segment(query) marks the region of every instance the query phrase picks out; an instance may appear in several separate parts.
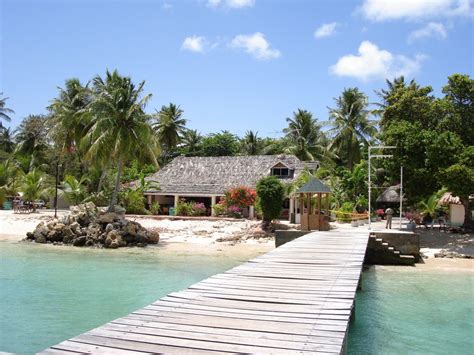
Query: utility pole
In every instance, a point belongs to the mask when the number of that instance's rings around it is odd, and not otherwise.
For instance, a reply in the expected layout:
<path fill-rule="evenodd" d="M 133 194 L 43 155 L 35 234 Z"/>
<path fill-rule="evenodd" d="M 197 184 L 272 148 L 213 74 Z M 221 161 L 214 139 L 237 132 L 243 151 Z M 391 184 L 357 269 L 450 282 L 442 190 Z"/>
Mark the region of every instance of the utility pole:
<path fill-rule="evenodd" d="M 401 164 L 400 171 L 400 216 L 399 227 L 401 231 L 402 229 L 402 215 L 403 197 L 403 167 Z"/>
<path fill-rule="evenodd" d="M 54 207 L 54 217 L 56 220 L 57 216 L 57 208 L 58 194 L 59 176 L 59 157 L 58 160 L 56 162 L 56 175 L 55 188 Z"/>
<path fill-rule="evenodd" d="M 369 224 L 368 229 L 371 230 L 371 158 L 390 158 L 394 156 L 392 155 L 387 155 L 381 154 L 375 155 L 371 155 L 371 150 L 374 149 L 394 149 L 397 147 L 395 146 L 369 146 L 368 149 L 368 222 Z"/>

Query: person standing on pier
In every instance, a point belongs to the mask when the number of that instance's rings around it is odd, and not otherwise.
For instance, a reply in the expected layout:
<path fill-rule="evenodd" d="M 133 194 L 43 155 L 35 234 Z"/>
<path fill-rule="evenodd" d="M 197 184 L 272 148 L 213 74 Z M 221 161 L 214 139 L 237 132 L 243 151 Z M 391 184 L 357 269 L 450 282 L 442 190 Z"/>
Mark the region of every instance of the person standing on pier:
<path fill-rule="evenodd" d="M 390 208 L 388 208 L 385 210 L 386 218 L 386 229 L 392 229 L 392 219 L 394 212 L 394 210 Z"/>

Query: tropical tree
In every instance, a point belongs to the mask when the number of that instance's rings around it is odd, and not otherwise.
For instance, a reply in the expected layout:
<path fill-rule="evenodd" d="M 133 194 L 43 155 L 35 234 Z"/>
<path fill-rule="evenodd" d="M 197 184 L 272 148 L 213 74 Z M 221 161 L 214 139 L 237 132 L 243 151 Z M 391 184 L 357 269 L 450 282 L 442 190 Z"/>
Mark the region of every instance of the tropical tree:
<path fill-rule="evenodd" d="M 7 101 L 8 97 L 2 97 L 3 95 L 4 94 L 0 92 L 0 117 L 1 119 L 6 121 L 9 122 L 11 121 L 11 117 L 8 115 L 15 112 L 14 111 L 6 106 L 6 99 Z M 0 127 L 3 127 L 1 121 L 0 119 Z"/>
<path fill-rule="evenodd" d="M 258 155 L 262 153 L 263 146 L 262 141 L 258 136 L 258 132 L 254 132 L 251 130 L 247 130 L 249 131 L 246 131 L 245 135 L 241 141 L 241 150 L 243 154 L 248 155 Z"/>
<path fill-rule="evenodd" d="M 181 140 L 182 145 L 181 147 L 185 156 L 194 156 L 198 155 L 201 149 L 202 139 L 202 137 L 197 130 L 186 130 L 183 135 L 183 136 Z"/>
<path fill-rule="evenodd" d="M 229 132 L 224 130 L 223 132 L 210 134 L 204 137 L 202 143 L 202 156 L 233 156 L 237 154 L 239 148 L 239 144 L 237 136 Z"/>
<path fill-rule="evenodd" d="M 259 180 L 256 186 L 257 197 L 257 201 L 258 205 L 262 212 L 263 216 L 262 229 L 268 229 L 272 220 L 278 218 L 281 212 L 285 192 L 284 187 L 280 180 L 274 176 L 269 176 L 263 178 Z"/>
<path fill-rule="evenodd" d="M 22 181 L 20 188 L 22 193 L 25 200 L 34 201 L 40 198 L 48 193 L 50 186 L 46 175 L 42 172 L 36 169 L 32 169 L 29 173 L 24 175 Z M 34 211 L 35 213 L 35 208 L 33 204 Z"/>
<path fill-rule="evenodd" d="M 86 156 L 90 160 L 104 162 L 108 160 L 116 163 L 116 181 L 109 207 L 109 211 L 113 211 L 117 201 L 117 196 L 120 186 L 120 180 L 124 163 L 129 159 L 134 157 L 138 152 L 144 152 L 150 156 L 157 166 L 156 151 L 158 143 L 153 134 L 149 118 L 143 111 L 152 94 L 143 95 L 144 80 L 137 85 L 132 82 L 131 78 L 121 76 L 116 70 L 112 72 L 107 71 L 104 79 L 97 75 L 92 81 L 94 98 L 89 107 L 92 119 L 91 126 L 83 140 L 90 142 Z"/>
<path fill-rule="evenodd" d="M 91 93 L 87 86 L 82 85 L 79 79 L 73 78 L 65 81 L 65 88 L 58 87 L 59 93 L 48 108 L 51 113 L 51 120 L 53 129 L 50 131 L 53 138 L 60 146 L 61 152 L 70 153 L 76 149 L 80 141 L 86 132 L 88 124 L 87 108 L 91 101 Z"/>
<path fill-rule="evenodd" d="M 153 126 L 154 129 L 158 136 L 158 138 L 166 152 L 168 153 L 175 149 L 186 131 L 186 120 L 182 116 L 184 112 L 180 107 L 172 103 L 167 106 L 162 106 L 161 110 L 155 115 L 156 121 Z"/>
<path fill-rule="evenodd" d="M 331 148 L 339 157 L 343 162 L 347 163 L 347 167 L 352 171 L 355 163 L 359 161 L 361 157 L 361 151 L 360 144 L 368 144 L 369 138 L 376 133 L 374 122 L 369 120 L 368 100 L 366 95 L 361 92 L 356 88 L 350 88 L 344 90 L 341 96 L 335 99 L 336 103 L 336 108 L 329 108 L 329 114 L 330 118 L 328 124 L 330 126 L 329 133 L 332 139 Z"/>
<path fill-rule="evenodd" d="M 309 111 L 298 109 L 296 113 L 295 111 L 292 118 L 285 118 L 289 125 L 283 131 L 286 135 L 288 146 L 285 148 L 287 153 L 293 154 L 303 161 L 314 160 L 318 158 L 322 158 L 325 148 L 321 142 L 322 134 L 320 131 L 320 126 Z"/>
<path fill-rule="evenodd" d="M 39 166 L 46 158 L 46 153 L 49 148 L 47 136 L 48 134 L 48 120 L 46 116 L 42 115 L 30 115 L 23 120 L 18 129 L 15 138 L 17 145 L 15 152 L 29 158 L 29 170 Z"/>
<path fill-rule="evenodd" d="M 15 144 L 13 140 L 13 134 L 10 128 L 4 128 L 0 130 L 0 149 L 6 152 L 6 153 L 10 153 L 14 152 Z"/>
<path fill-rule="evenodd" d="M 87 192 L 86 188 L 86 184 L 88 180 L 86 176 L 81 177 L 78 181 L 74 176 L 70 175 L 66 175 L 61 185 L 61 189 L 60 196 L 70 203 L 76 205 L 82 202 L 86 198 Z"/>

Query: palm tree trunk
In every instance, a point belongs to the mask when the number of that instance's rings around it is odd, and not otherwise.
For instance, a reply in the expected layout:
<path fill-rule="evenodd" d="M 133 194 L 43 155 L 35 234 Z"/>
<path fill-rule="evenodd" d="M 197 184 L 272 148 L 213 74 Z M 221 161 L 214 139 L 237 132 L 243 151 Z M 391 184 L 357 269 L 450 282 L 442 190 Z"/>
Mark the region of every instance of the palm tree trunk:
<path fill-rule="evenodd" d="M 352 143 L 352 138 L 353 134 L 351 130 L 349 137 L 348 144 L 348 167 L 351 172 L 353 171 L 353 166 Z"/>
<path fill-rule="evenodd" d="M 102 190 L 102 186 L 104 182 L 105 178 L 107 175 L 107 168 L 104 168 L 104 171 L 103 169 L 98 183 L 97 192 L 98 194 Z"/>
<path fill-rule="evenodd" d="M 117 175 L 116 179 L 115 186 L 112 196 L 111 203 L 109 207 L 109 212 L 113 212 L 114 210 L 114 208 L 117 203 L 117 196 L 120 186 L 120 182 L 122 167 L 122 159 L 121 156 L 118 160 L 117 169 Z"/>

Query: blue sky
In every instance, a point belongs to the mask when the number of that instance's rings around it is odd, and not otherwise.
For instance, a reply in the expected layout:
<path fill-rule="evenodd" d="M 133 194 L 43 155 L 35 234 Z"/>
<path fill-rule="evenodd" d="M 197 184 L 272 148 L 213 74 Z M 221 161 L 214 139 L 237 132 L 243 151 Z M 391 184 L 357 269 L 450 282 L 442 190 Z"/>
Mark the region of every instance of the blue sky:
<path fill-rule="evenodd" d="M 321 121 L 327 120 L 328 108 L 344 88 L 357 86 L 368 95 L 371 101 L 377 101 L 374 91 L 385 87 L 385 78 L 403 74 L 409 79 L 414 78 L 422 85 L 432 85 L 438 96 L 449 75 L 458 72 L 473 75 L 473 0 L 359 0 L 355 1 L 265 0 L 150 0 L 106 1 L 0 0 L 0 91 L 10 98 L 6 103 L 16 112 L 10 125 L 15 127 L 28 114 L 42 113 L 66 78 L 76 77 L 85 82 L 97 74 L 103 75 L 106 68 L 115 69 L 137 81 L 146 80 L 145 91 L 154 95 L 146 111 L 152 112 L 171 101 L 182 106 L 190 126 L 205 134 L 226 129 L 241 135 L 248 129 L 257 130 L 261 136 L 279 136 L 287 118 L 298 108 L 308 109 Z"/>

